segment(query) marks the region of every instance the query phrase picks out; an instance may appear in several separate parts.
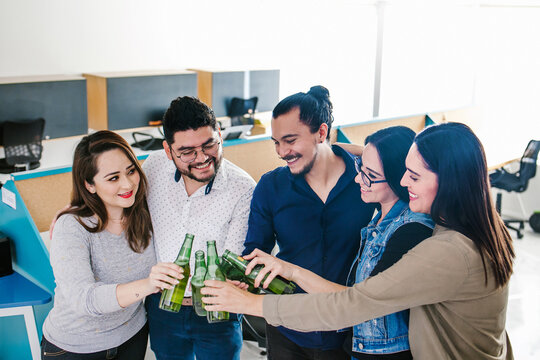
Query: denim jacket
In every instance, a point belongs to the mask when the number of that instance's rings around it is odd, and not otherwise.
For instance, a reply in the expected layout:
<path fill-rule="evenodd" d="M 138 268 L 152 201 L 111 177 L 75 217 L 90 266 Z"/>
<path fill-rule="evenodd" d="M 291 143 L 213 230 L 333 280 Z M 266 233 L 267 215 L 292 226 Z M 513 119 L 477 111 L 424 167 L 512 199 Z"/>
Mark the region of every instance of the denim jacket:
<path fill-rule="evenodd" d="M 363 244 L 362 254 L 359 260 L 360 252 L 357 256 L 349 273 L 348 285 L 352 286 L 351 272 L 358 260 L 355 282 L 359 283 L 368 278 L 383 254 L 389 239 L 398 228 L 407 223 L 416 222 L 432 228 L 434 224 L 429 215 L 412 212 L 405 201 L 399 200 L 377 226 L 381 215 L 380 211 L 366 227 L 361 230 L 361 236 Z M 370 354 L 385 354 L 403 351 L 410 349 L 408 337 L 409 309 L 364 322 L 353 327 L 353 337 L 352 341 L 353 351 Z"/>

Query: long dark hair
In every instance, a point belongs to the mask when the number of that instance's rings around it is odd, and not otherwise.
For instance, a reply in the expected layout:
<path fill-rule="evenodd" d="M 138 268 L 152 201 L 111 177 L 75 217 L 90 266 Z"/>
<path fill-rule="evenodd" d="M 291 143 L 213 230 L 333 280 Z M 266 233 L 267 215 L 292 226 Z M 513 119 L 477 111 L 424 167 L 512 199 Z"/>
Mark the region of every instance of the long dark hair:
<path fill-rule="evenodd" d="M 483 261 L 486 285 L 488 280 L 486 258 L 493 270 L 495 277 L 496 285 L 500 287 L 507 283 L 513 271 L 513 260 L 515 256 L 511 238 L 502 220 L 495 209 L 491 196 L 485 154 L 482 144 L 469 127 L 460 123 L 448 123 L 428 127 L 418 134 L 415 139 L 418 150 L 429 169 L 438 175 L 438 190 L 431 208 L 431 215 L 434 222 L 459 232 L 471 239 L 479 250 Z"/>
<path fill-rule="evenodd" d="M 298 107 L 300 111 L 300 121 L 310 128 L 311 133 L 316 133 L 324 122 L 328 126 L 327 141 L 330 137 L 330 132 L 333 121 L 333 106 L 330 100 L 328 88 L 318 85 L 310 88 L 307 93 L 300 92 L 289 96 L 279 102 L 273 110 L 272 116 L 274 119 L 281 115 L 288 113 Z"/>
<path fill-rule="evenodd" d="M 365 138 L 365 145 L 370 144 L 376 148 L 383 166 L 384 175 L 391 190 L 403 201 L 409 202 L 409 196 L 407 188 L 400 185 L 401 180 L 406 170 L 405 161 L 408 151 L 413 142 L 415 136 L 415 132 L 409 128 L 404 126 L 394 126 L 379 130 Z"/>
<path fill-rule="evenodd" d="M 153 229 L 146 199 L 147 180 L 139 164 L 137 159 L 129 145 L 121 136 L 113 132 L 105 130 L 84 137 L 77 146 L 75 150 L 72 171 L 73 190 L 71 196 L 71 207 L 60 214 L 72 214 L 76 216 L 79 223 L 88 231 L 92 233 L 104 231 L 108 221 L 108 216 L 106 208 L 99 196 L 88 191 L 85 186 L 85 181 L 90 184 L 94 183 L 94 176 L 98 173 L 97 160 L 102 153 L 115 149 L 119 149 L 125 154 L 135 167 L 140 176 L 140 180 L 134 203 L 131 207 L 124 209 L 125 227 L 126 236 L 131 249 L 136 252 L 141 252 L 148 247 Z M 81 217 L 88 217 L 94 215 L 98 218 L 95 227 L 89 226 L 82 221 Z"/>

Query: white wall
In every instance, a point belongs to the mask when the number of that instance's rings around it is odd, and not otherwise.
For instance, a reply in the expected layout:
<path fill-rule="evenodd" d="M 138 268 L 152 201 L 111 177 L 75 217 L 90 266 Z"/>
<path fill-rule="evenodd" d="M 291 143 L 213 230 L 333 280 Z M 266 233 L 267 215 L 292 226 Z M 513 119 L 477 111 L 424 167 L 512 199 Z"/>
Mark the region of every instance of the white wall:
<path fill-rule="evenodd" d="M 208 0 L 193 1 L 181 0 L 87 0 L 0 0 L 0 76 L 55 74 L 77 74 L 85 72 L 205 67 L 220 68 L 281 68 L 281 97 L 300 91 L 307 91 L 311 85 L 322 84 L 329 88 L 334 103 L 336 124 L 370 120 L 372 116 L 377 26 L 377 1 L 357 0 Z M 397 1 L 390 1 L 385 12 L 385 20 L 380 115 L 387 116 L 452 109 L 476 102 L 481 111 L 473 126 L 484 143 L 490 163 L 520 155 L 530 137 L 540 139 L 540 41 L 540 2 L 532 2 L 531 6 L 505 6 L 515 1 Z M 483 6 L 495 2 L 504 6 Z"/>
<path fill-rule="evenodd" d="M 167 0 L 146 1 L 136 0 L 107 0 L 85 1 L 59 0 L 1 0 L 0 5 L 0 76 L 83 73 L 87 72 L 162 69 L 204 68 L 237 69 L 278 68 L 282 70 L 281 85 L 282 97 L 298 91 L 307 91 L 311 85 L 322 84 L 328 87 L 335 100 L 336 115 L 344 118 L 361 113 L 363 117 L 356 117 L 348 122 L 366 119 L 370 117 L 375 34 L 375 7 L 357 1 L 341 0 L 331 1 L 309 0 L 205 0 L 201 1 Z M 362 95 L 354 91 L 354 82 L 362 84 Z"/>

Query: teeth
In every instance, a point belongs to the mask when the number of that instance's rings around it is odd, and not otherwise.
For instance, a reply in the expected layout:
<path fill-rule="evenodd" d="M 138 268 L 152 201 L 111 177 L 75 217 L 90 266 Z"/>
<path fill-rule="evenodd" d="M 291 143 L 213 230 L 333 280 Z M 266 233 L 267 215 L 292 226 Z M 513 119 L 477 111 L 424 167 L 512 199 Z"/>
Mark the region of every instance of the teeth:
<path fill-rule="evenodd" d="M 290 163 L 295 161 L 299 158 L 297 157 L 295 157 L 295 158 L 287 160 L 285 161 L 288 163 Z"/>
<path fill-rule="evenodd" d="M 409 191 L 409 196 L 414 199 L 417 198 L 418 198 L 418 196 L 410 192 Z"/>
<path fill-rule="evenodd" d="M 205 168 L 211 163 L 209 162 L 203 164 L 198 166 L 194 166 L 195 168 L 200 169 Z"/>

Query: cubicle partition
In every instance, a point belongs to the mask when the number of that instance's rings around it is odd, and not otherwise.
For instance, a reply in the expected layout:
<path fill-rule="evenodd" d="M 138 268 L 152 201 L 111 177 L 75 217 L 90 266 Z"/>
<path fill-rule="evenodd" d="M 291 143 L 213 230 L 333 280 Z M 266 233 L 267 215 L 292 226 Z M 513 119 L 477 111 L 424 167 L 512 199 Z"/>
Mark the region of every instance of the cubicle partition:
<path fill-rule="evenodd" d="M 272 110 L 279 100 L 279 91 L 280 71 L 275 69 L 271 70 L 239 70 L 235 71 L 227 70 L 205 69 L 189 69 L 197 72 L 198 96 L 201 100 L 211 107 L 217 117 L 227 116 L 227 107 L 229 102 L 232 97 L 245 98 L 249 98 L 254 96 L 258 97 L 257 111 L 263 112 Z"/>
<path fill-rule="evenodd" d="M 82 76 L 53 75 L 49 76 L 15 77 L 0 78 L 0 122 L 44 118 L 46 122 L 44 132 L 44 138 L 57 138 L 78 135 L 87 133 L 87 115 L 86 82 Z"/>
<path fill-rule="evenodd" d="M 17 188 L 17 181 L 15 177 L 2 186 L 2 201 L 0 205 L 0 231 L 6 235 L 11 241 L 14 274 L 0 278 L 0 283 L 7 288 L 1 290 L 0 321 L 0 356 L 2 360 L 39 358 L 39 340 L 41 336 L 41 327 L 46 316 L 52 307 L 51 298 L 55 287 L 53 274 L 49 259 L 49 255 L 34 221 L 31 216 L 26 205 L 32 203 L 34 199 L 22 197 Z M 52 192 L 50 188 L 42 186 L 41 191 Z"/>
<path fill-rule="evenodd" d="M 165 71 L 112 72 L 102 73 L 87 73 L 82 75 L 87 79 L 88 109 L 88 128 L 95 130 L 114 130 L 127 129 L 148 126 L 150 121 L 161 120 L 164 113 L 172 100 L 180 96 L 197 96 L 197 74 L 191 71 L 177 70 Z"/>

